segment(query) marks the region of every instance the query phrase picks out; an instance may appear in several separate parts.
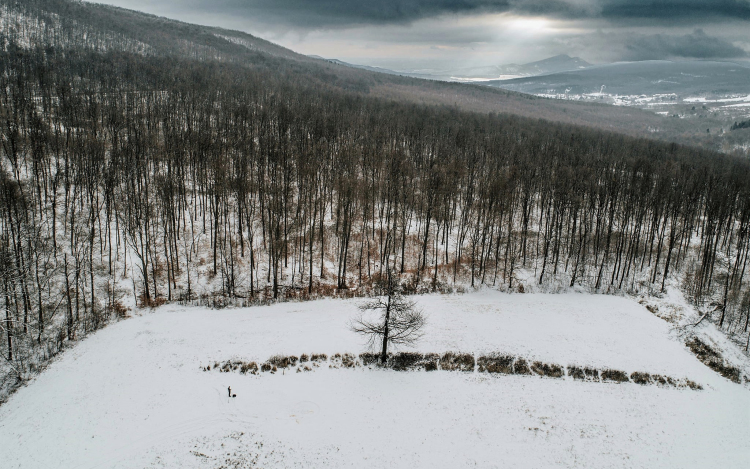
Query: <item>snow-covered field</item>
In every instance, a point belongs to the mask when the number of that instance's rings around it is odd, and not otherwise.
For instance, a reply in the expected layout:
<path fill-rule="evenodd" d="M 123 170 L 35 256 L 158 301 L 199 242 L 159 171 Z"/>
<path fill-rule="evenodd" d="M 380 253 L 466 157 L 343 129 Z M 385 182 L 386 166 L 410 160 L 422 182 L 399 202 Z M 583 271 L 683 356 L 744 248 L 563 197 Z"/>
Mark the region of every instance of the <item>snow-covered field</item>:
<path fill-rule="evenodd" d="M 625 384 L 593 383 L 562 379 L 453 372 L 401 372 L 377 369 L 330 369 L 324 366 L 311 372 L 251 375 L 202 371 L 201 366 L 233 358 L 262 361 L 275 354 L 363 352 L 362 339 L 348 330 L 348 322 L 357 312 L 356 301 L 327 300 L 242 309 L 212 310 L 166 306 L 152 312 L 144 311 L 94 334 L 69 351 L 0 408 L 0 465 L 4 468 L 75 468 L 308 467 L 543 468 L 547 467 L 746 468 L 750 462 L 750 389 L 725 380 L 698 361 L 667 323 L 633 301 L 612 296 L 515 294 L 486 291 L 460 295 L 418 297 L 429 321 L 418 351 L 504 352 L 564 365 L 572 364 L 665 374 L 702 383 L 704 391 Z M 228 385 L 238 397 L 227 398 Z"/>

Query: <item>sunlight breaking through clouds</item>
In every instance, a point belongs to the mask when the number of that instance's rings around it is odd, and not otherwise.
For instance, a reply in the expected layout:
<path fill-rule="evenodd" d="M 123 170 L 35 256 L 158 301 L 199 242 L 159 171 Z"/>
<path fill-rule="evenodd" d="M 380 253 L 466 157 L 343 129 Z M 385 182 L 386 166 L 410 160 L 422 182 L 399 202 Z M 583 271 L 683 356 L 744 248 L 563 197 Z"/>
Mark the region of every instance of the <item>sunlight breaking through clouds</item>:
<path fill-rule="evenodd" d="M 534 61 L 559 54 L 578 56 L 591 62 L 605 62 L 623 60 L 705 58 L 746 59 L 750 50 L 750 0 L 669 0 L 662 2 L 643 0 L 375 0 L 365 4 L 358 0 L 184 0 L 179 2 L 164 0 L 103 0 L 107 3 L 191 22 L 242 30 L 278 43 L 301 53 L 397 69 L 433 68 Z"/>

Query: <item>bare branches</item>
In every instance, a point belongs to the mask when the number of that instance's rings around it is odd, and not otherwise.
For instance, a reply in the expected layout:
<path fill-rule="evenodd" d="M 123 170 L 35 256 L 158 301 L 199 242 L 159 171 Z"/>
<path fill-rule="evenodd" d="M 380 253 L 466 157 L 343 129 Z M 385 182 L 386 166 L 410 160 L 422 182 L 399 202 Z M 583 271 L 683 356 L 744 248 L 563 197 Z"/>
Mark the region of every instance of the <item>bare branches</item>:
<path fill-rule="evenodd" d="M 385 281 L 381 283 L 380 288 L 382 295 L 370 299 L 360 304 L 361 315 L 351 323 L 350 327 L 352 331 L 362 335 L 367 339 L 368 346 L 373 348 L 380 343 L 381 347 L 381 363 L 386 361 L 388 345 L 405 346 L 412 345 L 418 341 L 423 335 L 422 329 L 427 321 L 421 309 L 417 307 L 415 302 L 405 298 L 393 272 L 389 270 Z M 376 319 L 369 319 L 364 315 L 369 311 L 376 311 L 380 313 Z"/>

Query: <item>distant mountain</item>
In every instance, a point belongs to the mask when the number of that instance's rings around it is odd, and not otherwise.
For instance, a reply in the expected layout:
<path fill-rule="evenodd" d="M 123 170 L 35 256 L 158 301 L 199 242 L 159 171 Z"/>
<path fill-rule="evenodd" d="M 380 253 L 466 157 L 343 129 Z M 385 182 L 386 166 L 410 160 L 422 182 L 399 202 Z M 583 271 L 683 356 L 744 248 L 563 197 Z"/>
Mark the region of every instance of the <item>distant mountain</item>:
<path fill-rule="evenodd" d="M 335 59 L 326 59 L 322 57 L 311 55 L 311 58 L 327 60 L 332 63 L 381 73 L 444 81 L 475 82 L 531 76 L 574 70 L 579 70 L 592 65 L 580 58 L 563 54 L 538 61 L 524 64 L 491 65 L 454 69 L 410 69 L 398 71 L 377 67 L 354 64 Z"/>
<path fill-rule="evenodd" d="M 583 69 L 591 66 L 591 64 L 578 57 L 571 57 L 565 54 L 561 54 L 553 57 L 534 62 L 523 64 L 511 64 L 488 68 L 483 75 L 488 78 L 495 78 L 503 76 L 535 76 L 560 72 Z M 479 78 L 476 73 L 480 69 L 468 70 L 476 72 L 472 74 L 462 73 L 456 74 L 456 77 L 468 77 L 472 76 Z"/>
<path fill-rule="evenodd" d="M 592 65 L 578 57 L 572 57 L 562 54 L 538 61 L 522 64 L 493 65 L 454 69 L 427 71 L 422 70 L 406 72 L 411 76 L 424 77 L 448 81 L 482 81 L 532 76 L 583 69 Z"/>
<path fill-rule="evenodd" d="M 355 65 L 337 60 L 306 56 L 260 38 L 242 32 L 187 23 L 116 7 L 72 0 L 0 0 L 0 35 L 13 34 L 22 48 L 85 48 L 93 52 L 121 53 L 238 65 L 261 72 L 276 71 L 281 76 L 314 86 L 322 85 L 328 89 L 400 102 L 455 107 L 462 110 L 483 113 L 500 113 L 586 126 L 633 135 L 715 147 L 714 141 L 707 144 L 706 122 L 696 120 L 669 119 L 649 111 L 585 102 L 546 99 L 492 87 L 466 83 L 493 80 L 503 73 L 554 74 L 555 69 L 589 70 L 579 68 L 589 64 L 580 59 L 567 56 L 559 56 L 522 65 L 444 71 L 428 70 L 395 71 L 377 67 Z M 728 128 L 736 119 L 720 124 Z M 718 127 L 719 123 L 711 123 L 710 128 Z"/>
<path fill-rule="evenodd" d="M 745 62 L 693 61 L 655 61 L 625 62 L 592 66 L 583 69 L 505 80 L 488 81 L 486 84 L 504 89 L 539 95 L 557 95 L 564 94 L 581 95 L 595 93 L 606 93 L 612 95 L 639 95 L 674 94 L 683 97 L 692 96 L 750 94 L 750 65 Z"/>

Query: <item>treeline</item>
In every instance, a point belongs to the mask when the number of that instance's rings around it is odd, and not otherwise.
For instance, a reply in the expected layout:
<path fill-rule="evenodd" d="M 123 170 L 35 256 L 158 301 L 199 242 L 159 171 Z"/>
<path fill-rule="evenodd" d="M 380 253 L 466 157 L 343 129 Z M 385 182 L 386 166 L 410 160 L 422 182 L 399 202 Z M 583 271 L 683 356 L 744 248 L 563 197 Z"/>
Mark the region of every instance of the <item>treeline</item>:
<path fill-rule="evenodd" d="M 70 14 L 60 15 L 51 10 L 74 10 L 81 13 L 89 10 L 79 2 L 51 0 L 28 0 L 22 4 L 12 0 L 0 0 L 0 30 L 4 36 L 18 45 L 29 47 L 83 48 L 101 52 L 117 49 L 139 54 L 155 53 L 151 47 L 144 43 L 133 39 L 124 34 L 101 28 L 72 19 Z"/>
<path fill-rule="evenodd" d="M 415 290 L 449 289 L 451 285 L 489 285 L 519 292 L 533 283 L 546 288 L 575 287 L 601 292 L 663 291 L 670 284 L 682 288 L 697 304 L 712 303 L 718 325 L 733 333 L 747 332 L 750 306 L 747 277 L 750 218 L 750 170 L 748 162 L 704 151 L 531 119 L 458 112 L 454 109 L 406 105 L 349 94 L 298 76 L 220 63 L 81 49 L 20 48 L 8 37 L 0 54 L 0 282 L 5 379 L 19 376 L 70 341 L 105 324 L 114 315 L 124 313 L 123 295 L 132 293 L 143 306 L 166 301 L 244 303 L 364 290 L 390 266 Z"/>

